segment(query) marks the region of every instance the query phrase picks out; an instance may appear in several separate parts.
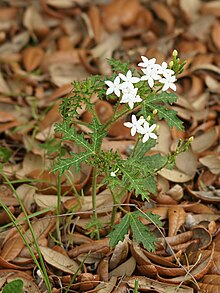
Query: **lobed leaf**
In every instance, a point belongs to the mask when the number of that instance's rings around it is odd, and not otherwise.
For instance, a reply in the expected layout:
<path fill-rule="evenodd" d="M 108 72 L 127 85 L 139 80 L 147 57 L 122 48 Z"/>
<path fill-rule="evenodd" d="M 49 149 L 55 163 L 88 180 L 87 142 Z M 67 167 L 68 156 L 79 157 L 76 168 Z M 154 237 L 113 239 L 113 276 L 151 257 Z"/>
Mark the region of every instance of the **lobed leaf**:
<path fill-rule="evenodd" d="M 145 248 L 149 251 L 155 251 L 155 246 L 154 244 L 157 240 L 153 234 L 149 232 L 149 231 L 145 225 L 139 220 L 139 217 L 137 213 L 130 213 L 129 216 L 129 220 L 130 226 L 132 230 L 133 234 L 133 236 L 138 244 L 141 243 L 142 243 Z"/>
<path fill-rule="evenodd" d="M 110 238 L 110 247 L 113 248 L 119 241 L 123 241 L 126 234 L 128 234 L 129 226 L 129 214 L 126 214 L 122 219 L 119 224 L 118 224 L 113 228 L 115 229 L 106 236 Z"/>

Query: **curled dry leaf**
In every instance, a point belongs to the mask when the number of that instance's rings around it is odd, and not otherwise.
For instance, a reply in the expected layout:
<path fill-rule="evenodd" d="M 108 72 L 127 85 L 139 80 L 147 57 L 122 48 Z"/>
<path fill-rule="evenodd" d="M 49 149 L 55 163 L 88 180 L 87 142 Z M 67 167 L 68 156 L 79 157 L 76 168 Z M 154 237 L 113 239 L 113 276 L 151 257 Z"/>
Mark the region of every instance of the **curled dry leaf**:
<path fill-rule="evenodd" d="M 185 225 L 188 228 L 193 227 L 191 226 L 197 225 L 202 222 L 206 222 L 217 221 L 220 217 L 220 215 L 210 214 L 195 214 L 187 213 Z"/>
<path fill-rule="evenodd" d="M 159 276 L 158 275 L 158 280 L 161 281 L 168 283 L 179 284 L 181 281 L 182 283 L 189 282 L 191 279 L 192 281 L 192 276 L 197 280 L 198 280 L 204 276 L 205 275 L 206 275 L 210 268 L 211 268 L 214 254 L 214 250 L 213 248 L 211 252 L 210 250 L 207 254 L 203 251 L 199 252 L 199 258 L 197 259 L 198 263 L 196 265 L 190 272 L 190 274 L 186 274 L 183 276 L 176 277 L 168 279 L 163 278 Z"/>
<path fill-rule="evenodd" d="M 175 236 L 162 238 L 158 238 L 158 243 L 157 241 L 156 245 L 158 249 L 163 249 L 167 244 L 168 243 L 172 246 L 184 243 L 188 241 L 192 238 L 193 234 L 193 232 L 191 231 L 186 231 L 188 232 L 184 232 Z"/>
<path fill-rule="evenodd" d="M 192 227 L 193 235 L 192 239 L 198 239 L 200 240 L 198 245 L 199 249 L 205 249 L 210 245 L 212 241 L 212 237 L 210 233 L 204 226 L 200 225 L 198 226 L 194 226 Z"/>
<path fill-rule="evenodd" d="M 79 268 L 79 264 L 70 258 L 48 247 L 39 246 L 40 250 L 44 258 L 47 263 L 64 272 L 74 275 L 76 272 L 78 276 L 81 272 L 81 271 Z"/>
<path fill-rule="evenodd" d="M 157 292 L 168 292 L 172 293 L 176 292 L 176 286 L 174 285 L 167 284 L 164 282 L 162 282 L 148 278 L 144 276 L 136 276 L 132 277 L 126 278 L 126 280 L 130 288 L 134 289 L 135 285 L 135 281 L 138 281 L 138 289 L 146 292 L 150 290 L 150 291 L 153 290 Z M 185 286 L 180 286 L 182 287 L 178 288 L 178 293 L 192 293 L 194 292 L 193 289 Z"/>
<path fill-rule="evenodd" d="M 205 202 L 214 203 L 214 202 L 216 203 L 220 202 L 220 189 L 215 189 L 212 191 L 194 191 L 187 187 L 187 190 L 192 196 Z"/>

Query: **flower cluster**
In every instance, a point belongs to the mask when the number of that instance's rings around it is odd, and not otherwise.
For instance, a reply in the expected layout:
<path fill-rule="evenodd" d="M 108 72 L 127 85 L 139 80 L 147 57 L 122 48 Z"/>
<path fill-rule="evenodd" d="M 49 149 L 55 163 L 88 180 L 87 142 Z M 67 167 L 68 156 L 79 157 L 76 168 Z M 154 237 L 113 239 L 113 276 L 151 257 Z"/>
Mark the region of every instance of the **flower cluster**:
<path fill-rule="evenodd" d="M 155 86 L 155 81 L 160 86 L 162 91 L 166 91 L 170 88 L 175 91 L 177 86 L 173 83 L 176 81 L 175 72 L 169 68 L 166 62 L 163 62 L 162 65 L 157 64 L 155 58 L 149 59 L 145 56 L 141 56 L 142 61 L 138 65 L 143 73 L 143 74 L 140 78 L 132 76 L 131 70 L 127 71 L 126 75 L 119 73 L 113 82 L 109 80 L 105 81 L 105 82 L 108 87 L 106 94 L 107 95 L 114 93 L 117 97 L 121 97 L 120 103 L 127 103 L 131 110 L 134 108 L 134 104 L 143 100 L 138 93 L 138 87 L 135 87 L 135 84 L 141 81 L 147 81 L 149 87 L 152 88 Z M 132 115 L 132 122 L 128 122 L 124 123 L 125 126 L 131 128 L 131 135 L 133 136 L 138 133 L 143 135 L 143 142 L 146 142 L 150 138 L 157 139 L 156 134 L 152 132 L 156 129 L 156 123 L 150 126 L 147 120 L 141 117 L 138 121 L 135 115 Z"/>
<path fill-rule="evenodd" d="M 137 118 L 133 113 L 131 120 L 131 122 L 125 122 L 124 125 L 129 128 L 131 128 L 131 135 L 133 136 L 137 133 L 142 134 L 143 136 L 143 143 L 144 143 L 150 138 L 157 139 L 157 135 L 154 133 L 153 132 L 156 128 L 156 126 L 158 125 L 154 124 L 150 126 L 148 122 L 142 116 L 138 121 Z"/>

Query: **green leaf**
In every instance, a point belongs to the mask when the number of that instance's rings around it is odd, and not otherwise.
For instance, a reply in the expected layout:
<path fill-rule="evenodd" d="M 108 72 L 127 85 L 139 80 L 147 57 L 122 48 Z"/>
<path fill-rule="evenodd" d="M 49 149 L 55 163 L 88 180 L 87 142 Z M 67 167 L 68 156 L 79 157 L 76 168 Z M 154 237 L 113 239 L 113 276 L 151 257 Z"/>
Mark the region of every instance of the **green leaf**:
<path fill-rule="evenodd" d="M 183 128 L 182 124 L 184 123 L 176 116 L 177 112 L 171 109 L 167 109 L 163 106 L 158 105 L 154 104 L 152 108 L 152 110 L 155 109 L 157 109 L 158 113 L 158 116 L 159 120 L 165 119 L 167 122 L 170 128 L 174 127 L 175 125 L 178 130 L 182 130 Z"/>
<path fill-rule="evenodd" d="M 150 139 L 145 143 L 144 143 L 140 141 L 139 141 L 134 155 L 135 161 L 139 162 L 151 148 L 153 148 L 157 143 L 155 139 Z"/>
<path fill-rule="evenodd" d="M 157 183 L 154 176 L 153 175 L 149 175 L 144 178 L 144 183 L 145 191 L 146 189 L 149 193 L 156 194 L 158 190 L 157 187 Z M 144 195 L 145 194 L 141 194 L 143 200 L 144 200 L 148 199 L 148 195 L 146 199 Z"/>
<path fill-rule="evenodd" d="M 128 234 L 129 226 L 129 214 L 126 214 L 122 219 L 119 224 L 115 225 L 114 230 L 107 235 L 110 239 L 110 247 L 112 248 L 116 246 L 114 245 L 117 245 L 119 241 L 123 241 L 126 234 Z"/>
<path fill-rule="evenodd" d="M 135 194 L 136 196 L 140 195 L 146 199 L 148 198 L 149 193 L 146 188 L 145 183 L 145 179 L 139 174 L 138 169 L 136 173 L 134 172 L 129 168 L 121 168 L 122 173 L 123 171 L 123 176 L 122 178 L 125 185 L 129 183 L 128 190 L 130 191 L 135 190 Z M 129 163 L 128 159 L 125 163 Z"/>
<path fill-rule="evenodd" d="M 23 293 L 23 281 L 20 279 L 16 279 L 14 280 L 9 283 L 5 285 L 2 291 L 2 293 Z"/>
<path fill-rule="evenodd" d="M 162 92 L 159 94 L 155 94 L 148 96 L 150 97 L 146 99 L 148 100 L 146 100 L 148 104 L 154 104 L 159 102 L 160 103 L 164 103 L 168 104 L 167 103 L 171 105 L 177 100 L 177 96 L 173 93 Z"/>
<path fill-rule="evenodd" d="M 82 162 L 86 162 L 93 154 L 93 152 L 81 152 L 81 153 L 74 154 L 76 153 L 71 153 L 72 157 L 70 158 L 61 158 L 57 160 L 53 169 L 53 172 L 60 171 L 58 172 L 62 173 L 66 170 L 68 170 L 72 165 L 78 173 L 80 169 L 80 165 Z"/>
<path fill-rule="evenodd" d="M 89 135 L 91 135 L 92 143 L 92 147 L 94 152 L 98 152 L 100 148 L 102 141 L 103 137 L 105 137 L 107 133 L 106 131 L 103 131 L 103 125 L 99 124 L 98 120 L 95 118 L 93 118 L 92 123 L 93 124 L 89 124 L 89 127 L 94 131 Z"/>
<path fill-rule="evenodd" d="M 164 167 L 168 160 L 167 156 L 161 156 L 160 154 L 156 154 L 151 156 L 146 156 L 142 159 L 142 163 L 144 166 L 144 170 L 145 170 L 150 173 L 155 172 L 156 172 L 162 168 Z"/>
<path fill-rule="evenodd" d="M 84 137 L 84 134 L 78 134 L 74 126 L 70 127 L 69 126 L 67 122 L 63 122 L 62 124 L 56 124 L 55 128 L 56 130 L 57 131 L 63 133 L 62 141 L 63 140 L 73 140 L 75 144 L 79 145 L 80 146 L 86 151 L 93 152 L 93 149 L 91 145 Z"/>
<path fill-rule="evenodd" d="M 139 217 L 139 213 L 134 212 L 129 214 L 129 220 L 130 226 L 132 230 L 133 234 L 133 236 L 138 244 L 141 243 L 142 243 L 145 248 L 149 251 L 155 251 L 155 244 L 153 243 L 157 242 L 157 238 L 151 233 L 149 231 L 145 225 L 140 221 Z"/>

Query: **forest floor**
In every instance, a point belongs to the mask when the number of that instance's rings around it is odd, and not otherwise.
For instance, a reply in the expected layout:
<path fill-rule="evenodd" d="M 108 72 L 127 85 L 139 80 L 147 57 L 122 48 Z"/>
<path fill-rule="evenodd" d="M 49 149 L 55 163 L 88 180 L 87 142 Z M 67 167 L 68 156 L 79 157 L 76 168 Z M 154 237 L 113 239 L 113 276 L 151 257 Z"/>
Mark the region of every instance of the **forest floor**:
<path fill-rule="evenodd" d="M 23 292 L 48 292 L 33 257 L 12 222 L 20 218 L 18 226 L 37 258 L 37 252 L 33 242 L 30 225 L 38 243 L 52 288 L 52 292 L 98 292 L 102 293 L 131 292 L 220 292 L 220 124 L 220 1 L 164 0 L 151 1 L 145 0 L 65 0 L 61 1 L 53 0 L 3 0 L 0 5 L 0 159 L 1 166 L 0 185 L 0 200 L 2 204 L 0 211 L 0 287 L 4 290 L 7 284 L 16 279 L 22 279 L 24 286 Z M 174 48 L 178 51 L 180 59 L 187 61 L 184 72 L 178 77 L 176 93 L 179 97 L 172 107 L 183 122 L 184 130 L 180 131 L 174 127 L 170 129 L 164 120 L 159 122 L 158 143 L 154 151 L 163 155 L 173 151 L 179 139 L 186 140 L 193 135 L 194 139 L 187 151 L 179 155 L 172 170 L 162 169 L 156 177 L 158 189 L 157 195 L 150 195 L 150 201 L 146 202 L 129 191 L 123 201 L 130 212 L 135 205 L 142 211 L 158 214 L 163 224 L 161 229 L 146 221 L 142 221 L 158 239 L 155 252 L 150 252 L 133 240 L 131 234 L 114 249 L 110 249 L 108 234 L 113 202 L 110 191 L 103 188 L 97 191 L 97 213 L 101 224 L 99 240 L 90 238 L 87 229 L 93 212 L 92 207 L 91 185 L 92 167 L 83 163 L 79 173 L 71 169 L 67 176 L 62 176 L 60 184 L 57 173 L 50 172 L 59 154 L 60 139 L 53 126 L 62 119 L 59 109 L 62 98 L 71 94 L 72 80 L 83 80 L 92 75 L 110 76 L 113 70 L 106 59 L 113 58 L 126 62 L 135 68 L 143 56 L 156 59 L 159 64 L 171 61 Z M 126 159 L 130 147 L 134 145 L 135 137 L 130 136 L 130 130 L 124 127 L 125 117 L 110 128 L 102 146 L 104 150 L 117 150 Z M 94 106 L 100 121 L 109 119 L 115 103 L 93 97 Z M 80 121 L 88 121 L 89 117 L 87 110 L 81 109 Z M 115 224 L 119 223 L 125 215 L 118 209 Z M 60 191 L 61 205 L 57 216 L 57 195 Z M 77 147 L 69 143 L 65 147 L 78 152 Z M 25 220 L 20 200 L 30 221 Z M 75 191 L 83 196 L 79 199 Z"/>

